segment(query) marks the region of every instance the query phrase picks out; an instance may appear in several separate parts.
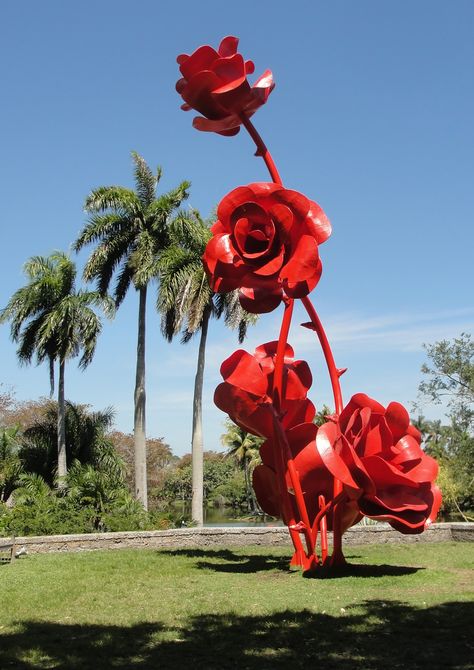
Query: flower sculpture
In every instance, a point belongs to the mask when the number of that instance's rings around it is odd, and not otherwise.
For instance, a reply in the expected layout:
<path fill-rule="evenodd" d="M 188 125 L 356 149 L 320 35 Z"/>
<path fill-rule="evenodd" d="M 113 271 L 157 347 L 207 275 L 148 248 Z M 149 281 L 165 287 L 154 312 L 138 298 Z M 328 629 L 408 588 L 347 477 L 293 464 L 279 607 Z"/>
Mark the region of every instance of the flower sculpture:
<path fill-rule="evenodd" d="M 229 35 L 221 41 L 217 51 L 208 45 L 202 46 L 191 55 L 181 54 L 177 59 L 182 77 L 176 84 L 176 88 L 184 101 L 182 108 L 186 111 L 194 109 L 204 115 L 194 119 L 193 124 L 198 130 L 215 132 L 224 135 L 234 135 L 238 133 L 242 122 L 241 115 L 249 117 L 262 105 L 266 102 L 274 86 L 272 74 L 268 69 L 251 87 L 247 80 L 247 75 L 254 73 L 254 65 L 252 61 L 244 61 L 242 55 L 237 53 L 238 39 Z"/>
<path fill-rule="evenodd" d="M 331 233 L 331 226 L 322 209 L 303 195 L 273 183 L 256 183 L 236 188 L 224 197 L 217 210 L 218 221 L 212 227 L 213 237 L 207 245 L 203 260 L 212 288 L 217 292 L 226 292 L 239 288 L 241 305 L 249 312 L 260 313 L 271 311 L 277 307 L 284 298 L 300 298 L 307 295 L 318 284 L 322 269 L 317 246 L 327 240 Z"/>
<path fill-rule="evenodd" d="M 268 149 L 249 118 L 266 102 L 274 86 L 272 74 L 268 69 L 251 87 L 246 77 L 254 72 L 254 65 L 237 53 L 238 39 L 228 35 L 215 51 L 211 46 L 202 46 L 191 54 L 177 57 L 182 77 L 175 86 L 184 100 L 183 110 L 195 109 L 203 115 L 192 122 L 195 128 L 228 136 L 235 135 L 243 125 L 256 145 L 256 156 L 263 158 L 272 182 L 257 182 L 235 188 L 222 199 L 202 261 L 213 291 L 223 293 L 238 289 L 241 305 L 249 312 L 263 314 L 284 305 L 279 340 L 260 345 L 253 354 L 238 349 L 221 366 L 223 381 L 215 390 L 215 404 L 244 430 L 265 438 L 260 450 L 262 462 L 253 473 L 254 490 L 262 508 L 286 522 L 295 548 L 291 564 L 309 572 L 345 564 L 342 548 L 342 533 L 364 516 L 386 521 L 403 533 L 421 533 L 436 517 L 442 498 L 436 485 L 437 463 L 420 449 L 420 434 L 410 423 L 407 411 L 398 403 L 392 402 L 386 408 L 363 394 L 357 394 L 344 406 L 339 378 L 346 371 L 336 366 L 327 336 L 309 295 L 321 279 L 322 267 L 318 249 L 331 235 L 331 225 L 321 207 L 303 194 L 285 187 Z M 300 300 L 310 320 L 302 325 L 315 332 L 325 357 L 332 388 L 335 411 L 320 428 L 315 423 L 315 408 L 308 396 L 313 379 L 307 362 L 295 359 L 288 338 L 295 300 Z M 329 556 L 327 530 L 333 531 L 333 549 Z"/>
<path fill-rule="evenodd" d="M 349 498 L 356 500 L 360 512 L 369 517 L 387 522 L 402 533 L 419 533 L 436 518 L 441 501 L 440 491 L 434 483 L 438 470 L 436 461 L 424 453 L 420 446 L 421 437 L 419 431 L 410 424 L 408 414 L 400 403 L 393 402 L 386 408 L 364 394 L 356 394 L 344 409 L 337 421 L 325 423 L 318 431 L 316 442 L 318 453 L 329 471 L 341 481 Z"/>

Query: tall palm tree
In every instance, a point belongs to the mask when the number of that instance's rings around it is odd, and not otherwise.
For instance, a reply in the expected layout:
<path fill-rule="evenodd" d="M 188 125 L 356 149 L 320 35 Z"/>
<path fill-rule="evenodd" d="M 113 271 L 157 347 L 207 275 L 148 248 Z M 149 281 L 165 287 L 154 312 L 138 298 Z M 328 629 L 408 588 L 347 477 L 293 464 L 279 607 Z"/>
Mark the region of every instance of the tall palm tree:
<path fill-rule="evenodd" d="M 51 395 L 53 394 L 55 381 L 54 365 L 57 361 L 59 366 L 58 391 L 57 434 L 58 481 L 61 486 L 67 473 L 65 417 L 65 389 L 64 382 L 66 361 L 82 353 L 79 363 L 81 369 L 86 368 L 92 360 L 98 337 L 101 331 L 101 322 L 93 307 L 101 307 L 107 316 L 113 315 L 113 301 L 95 291 L 75 290 L 76 266 L 64 252 L 55 251 L 48 257 L 35 256 L 28 260 L 24 267 L 28 281 L 27 285 L 16 291 L 5 308 L 0 313 L 0 322 L 11 321 L 11 339 L 18 344 L 17 355 L 21 364 L 30 363 L 35 354 L 38 363 L 49 362 Z"/>
<path fill-rule="evenodd" d="M 209 285 L 201 260 L 207 243 L 211 236 L 210 223 L 203 220 L 195 210 L 188 218 L 178 217 L 170 228 L 171 244 L 160 258 L 160 289 L 158 294 L 157 309 L 162 315 L 162 332 L 169 341 L 183 328 L 182 342 L 187 343 L 199 331 L 200 337 L 193 400 L 192 447 L 192 519 L 200 527 L 203 523 L 203 444 L 202 421 L 202 396 L 205 362 L 205 351 L 210 317 L 220 318 L 223 314 L 225 324 L 232 329 L 238 329 L 239 342 L 243 342 L 248 324 L 255 322 L 256 316 L 247 313 L 240 307 L 237 290 L 226 294 L 213 293 Z"/>
<path fill-rule="evenodd" d="M 145 342 L 147 287 L 158 275 L 157 263 L 160 254 L 169 244 L 168 230 L 170 221 L 184 199 L 188 197 L 189 182 L 184 181 L 176 188 L 156 198 L 156 189 L 161 176 L 161 168 L 154 174 L 140 155 L 132 151 L 136 191 L 118 186 L 105 186 L 92 191 L 85 201 L 85 210 L 92 215 L 73 246 L 77 252 L 88 244 L 99 243 L 91 254 L 84 270 L 84 277 L 87 281 L 95 280 L 99 291 L 104 295 L 108 290 L 115 273 L 116 279 L 113 294 L 117 308 L 123 301 L 132 284 L 139 296 L 136 374 L 134 400 L 135 495 L 147 509 L 146 440 Z"/>
<path fill-rule="evenodd" d="M 225 421 L 226 431 L 221 437 L 222 444 L 229 449 L 228 454 L 234 457 L 244 471 L 244 475 L 246 490 L 248 511 L 254 513 L 260 510 L 253 490 L 252 481 L 252 474 L 255 467 L 261 463 L 259 449 L 264 440 L 246 431 L 245 431 L 229 419 Z"/>

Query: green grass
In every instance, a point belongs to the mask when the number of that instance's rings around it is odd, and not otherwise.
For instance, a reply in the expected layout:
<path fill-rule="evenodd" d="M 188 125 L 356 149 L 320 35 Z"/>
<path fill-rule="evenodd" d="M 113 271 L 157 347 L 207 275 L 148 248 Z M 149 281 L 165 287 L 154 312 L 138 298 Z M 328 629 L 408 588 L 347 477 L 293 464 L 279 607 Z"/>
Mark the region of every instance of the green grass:
<path fill-rule="evenodd" d="M 117 668 L 142 670 L 228 668 L 257 670 L 307 668 L 318 670 L 344 670 L 398 668 L 409 670 L 418 668 L 467 670 L 474 668 L 474 544 L 448 543 L 351 548 L 346 553 L 353 566 L 348 574 L 329 579 L 307 579 L 287 569 L 288 550 L 251 547 L 241 549 L 160 551 L 131 550 L 55 555 L 34 555 L 0 567 L 0 668 L 22 670 L 33 668 Z"/>

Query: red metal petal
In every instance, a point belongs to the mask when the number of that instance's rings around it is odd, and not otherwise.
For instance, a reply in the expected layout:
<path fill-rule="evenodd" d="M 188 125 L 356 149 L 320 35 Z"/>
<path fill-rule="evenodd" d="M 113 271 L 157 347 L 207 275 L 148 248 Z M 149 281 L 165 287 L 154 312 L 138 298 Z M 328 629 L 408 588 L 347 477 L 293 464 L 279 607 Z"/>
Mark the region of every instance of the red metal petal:
<path fill-rule="evenodd" d="M 239 300 L 242 307 L 248 312 L 258 314 L 271 312 L 279 305 L 283 297 L 281 289 L 277 288 L 271 293 L 262 288 L 249 288 L 241 287 L 239 294 Z"/>
<path fill-rule="evenodd" d="M 306 217 L 306 221 L 305 221 L 307 229 L 315 238 L 318 244 L 322 244 L 328 239 L 332 232 L 332 228 L 329 220 L 322 209 L 317 203 L 310 201 L 310 207 Z"/>
<path fill-rule="evenodd" d="M 340 437 L 339 429 L 333 422 L 324 424 L 319 428 L 316 437 L 316 448 L 324 464 L 334 477 L 338 479 L 352 490 L 356 491 L 360 488 L 357 483 L 353 478 L 346 464 L 339 455 L 336 450 L 336 445 Z"/>
<path fill-rule="evenodd" d="M 243 350 L 237 350 L 222 363 L 220 370 L 223 379 L 230 384 L 255 395 L 262 397 L 266 395 L 267 391 L 267 379 L 255 357 Z"/>
<path fill-rule="evenodd" d="M 230 35 L 223 38 L 218 48 L 218 54 L 222 57 L 226 57 L 234 55 L 237 51 L 239 42 L 239 38 Z"/>
<path fill-rule="evenodd" d="M 291 257 L 282 269 L 280 274 L 282 279 L 291 284 L 293 282 L 300 282 L 312 278 L 317 270 L 319 261 L 318 251 L 318 247 L 315 239 L 308 235 L 302 235 L 298 241 L 296 246 L 291 251 Z"/>
<path fill-rule="evenodd" d="M 184 78 L 189 79 L 197 73 L 204 70 L 208 70 L 214 61 L 219 58 L 219 54 L 214 49 L 208 45 L 203 45 L 196 50 L 189 58 L 185 59 L 181 56 L 177 57 L 181 60 L 179 68 Z"/>
<path fill-rule="evenodd" d="M 385 414 L 385 418 L 389 428 L 393 436 L 394 443 L 407 434 L 407 430 L 410 422 L 409 416 L 407 411 L 399 402 L 391 402 L 387 407 Z"/>
<path fill-rule="evenodd" d="M 192 126 L 196 129 L 205 132 L 213 132 L 225 136 L 233 136 L 239 133 L 241 121 L 234 115 L 229 115 L 227 117 L 215 120 L 207 119 L 203 117 L 194 117 Z"/>

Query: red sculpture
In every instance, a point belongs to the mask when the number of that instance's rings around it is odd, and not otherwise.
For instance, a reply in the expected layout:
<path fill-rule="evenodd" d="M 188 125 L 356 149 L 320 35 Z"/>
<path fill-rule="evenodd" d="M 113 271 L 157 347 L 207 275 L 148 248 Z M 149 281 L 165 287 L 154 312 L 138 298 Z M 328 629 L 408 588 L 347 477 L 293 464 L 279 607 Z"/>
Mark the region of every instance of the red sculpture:
<path fill-rule="evenodd" d="M 265 439 L 260 449 L 262 464 L 255 469 L 253 479 L 256 496 L 265 512 L 282 518 L 288 527 L 295 549 L 291 564 L 309 572 L 345 564 L 341 534 L 364 516 L 385 521 L 402 533 L 420 533 L 435 519 L 441 503 L 441 493 L 434 483 L 437 475 L 437 463 L 420 449 L 420 434 L 410 423 L 407 411 L 398 403 L 390 403 L 387 409 L 364 394 L 356 394 L 344 408 L 339 378 L 346 370 L 337 368 L 323 326 L 308 296 L 318 283 L 322 270 L 318 247 L 331 235 L 331 226 L 321 207 L 302 194 L 285 188 L 270 153 L 249 118 L 266 101 L 274 86 L 272 74 L 268 69 L 252 87 L 246 79 L 255 66 L 237 53 L 238 38 L 227 36 L 216 51 L 210 46 L 201 46 L 190 56 L 177 57 L 182 77 L 175 86 L 185 101 L 183 110 L 195 109 L 204 115 L 193 120 L 194 128 L 229 136 L 238 133 L 242 124 L 248 131 L 268 169 L 273 183 L 260 182 L 238 187 L 222 198 L 203 261 L 211 286 L 217 293 L 239 289 L 239 301 L 247 311 L 258 314 L 273 311 L 283 302 L 284 311 L 278 340 L 258 346 L 253 355 L 238 349 L 220 366 L 224 381 L 216 389 L 215 402 L 238 426 Z M 295 298 L 301 300 L 310 320 L 302 325 L 314 331 L 320 343 L 327 365 L 333 392 L 335 411 L 319 429 L 314 423 L 315 409 L 307 394 L 313 381 L 307 362 L 294 360 L 294 352 L 287 342 Z M 333 551 L 329 557 L 327 531 L 333 531 Z M 320 557 L 316 551 L 319 537 Z"/>

